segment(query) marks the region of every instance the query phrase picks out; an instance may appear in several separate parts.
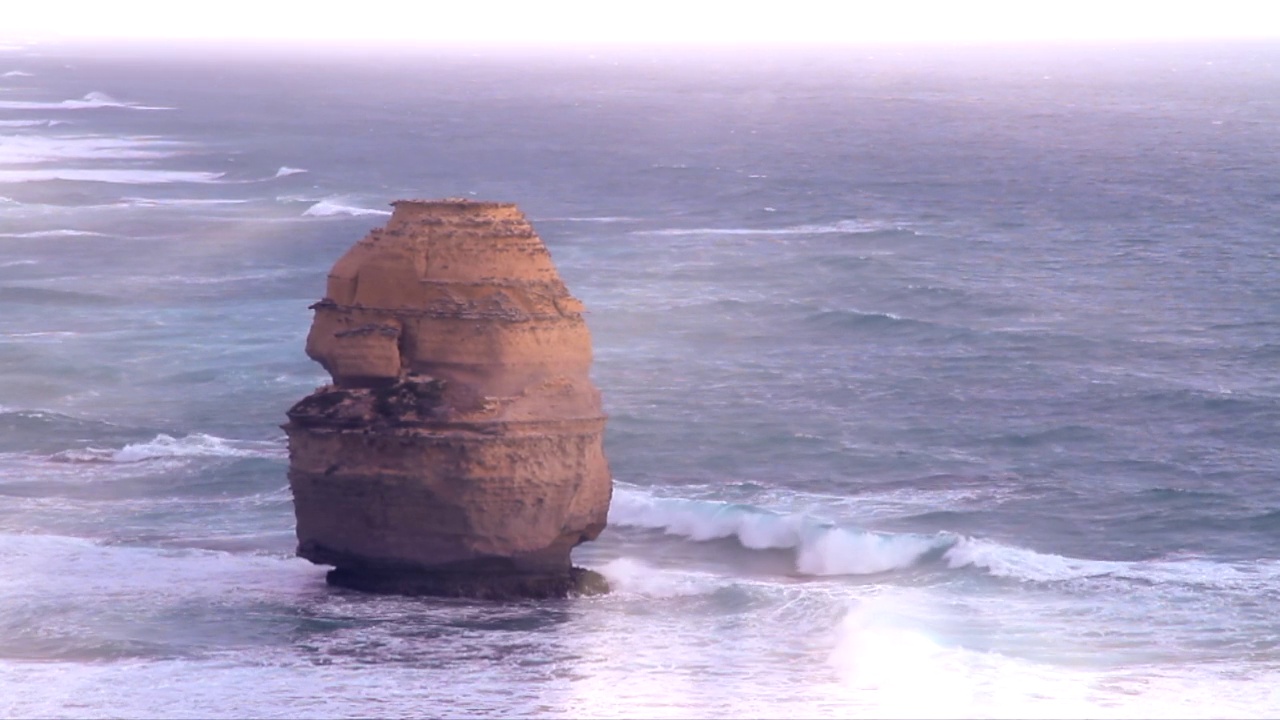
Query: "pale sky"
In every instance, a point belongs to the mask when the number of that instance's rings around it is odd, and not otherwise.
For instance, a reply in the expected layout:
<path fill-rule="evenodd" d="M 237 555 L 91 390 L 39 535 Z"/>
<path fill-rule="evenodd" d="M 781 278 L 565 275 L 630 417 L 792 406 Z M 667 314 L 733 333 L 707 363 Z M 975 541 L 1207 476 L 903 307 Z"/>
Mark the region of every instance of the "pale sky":
<path fill-rule="evenodd" d="M 71 38 L 221 39 L 412 42 L 418 44 L 541 44 L 653 42 L 709 44 L 823 42 L 964 42 L 1215 39 L 1220 38 L 1280 38 L 1280 0 L 721 0 L 425 0 L 0 0 L 0 40 Z"/>

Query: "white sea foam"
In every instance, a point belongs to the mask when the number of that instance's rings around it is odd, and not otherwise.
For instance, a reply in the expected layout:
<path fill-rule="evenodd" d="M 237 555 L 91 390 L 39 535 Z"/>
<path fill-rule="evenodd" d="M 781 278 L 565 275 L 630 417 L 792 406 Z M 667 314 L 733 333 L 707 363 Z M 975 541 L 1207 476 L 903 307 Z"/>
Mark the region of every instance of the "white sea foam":
<path fill-rule="evenodd" d="M 153 207 L 176 206 L 203 206 L 236 205 L 248 203 L 248 199 L 217 199 L 195 198 L 158 198 L 124 197 L 120 201 L 130 207 Z"/>
<path fill-rule="evenodd" d="M 278 178 L 309 172 L 305 169 L 287 166 L 281 166 L 273 177 Z"/>
<path fill-rule="evenodd" d="M 269 441 L 231 440 L 201 433 L 196 433 L 178 438 L 162 433 L 152 440 L 144 443 L 128 444 L 119 449 L 95 448 L 62 451 L 53 455 L 51 459 L 68 462 L 92 462 L 133 463 L 157 460 L 209 457 L 240 458 L 282 458 L 288 455 L 282 443 Z"/>
<path fill-rule="evenodd" d="M 232 283 L 258 282 L 276 280 L 281 278 L 297 276 L 306 272 L 295 268 L 282 268 L 280 269 L 256 271 L 226 275 L 195 275 L 191 274 L 158 276 L 154 275 L 136 277 L 127 279 L 140 284 L 147 283 L 155 283 L 165 285 L 216 285 Z"/>
<path fill-rule="evenodd" d="M 946 643 L 935 637 L 911 606 L 916 603 L 909 593 L 896 593 L 863 601 L 847 614 L 835 631 L 834 646 L 827 660 L 840 679 L 842 693 L 868 716 L 912 718 L 953 717 L 1265 717 L 1273 714 L 1280 696 L 1257 679 L 1219 675 L 1210 669 L 1194 667 L 1157 668 L 1123 668 L 1117 671 L 1089 670 L 1052 665 Z"/>
<path fill-rule="evenodd" d="M 862 234 L 879 231 L 901 229 L 898 225 L 885 223 L 850 219 L 827 224 L 808 224 L 776 228 L 673 228 L 654 230 L 639 230 L 632 233 L 637 235 L 674 236 L 698 235 L 721 236 L 778 236 L 801 235 L 842 234 Z"/>
<path fill-rule="evenodd" d="M 637 559 L 623 557 L 611 561 L 596 569 L 608 580 L 612 591 L 616 593 L 629 594 L 658 598 L 686 596 L 704 594 L 715 587 L 715 580 L 711 576 L 691 573 L 679 573 L 655 568 Z"/>
<path fill-rule="evenodd" d="M 797 572 L 810 575 L 854 575 L 878 573 L 911 566 L 930 552 L 944 548 L 955 541 L 948 535 L 927 536 L 882 534 L 840 527 L 795 514 L 779 514 L 751 507 L 717 502 L 656 497 L 624 488 L 616 488 L 608 519 L 611 525 L 659 529 L 669 534 L 700 541 L 733 538 L 748 549 L 786 549 L 795 551 Z"/>
<path fill-rule="evenodd" d="M 72 331 L 39 331 L 35 332 L 0 333 L 0 337 L 19 339 L 58 339 L 77 336 L 79 333 Z"/>
<path fill-rule="evenodd" d="M 31 73 L 19 70 L 11 70 L 3 73 L 2 77 L 33 77 L 33 74 Z"/>
<path fill-rule="evenodd" d="M 125 108 L 139 110 L 170 110 L 174 108 L 155 106 L 147 106 L 118 100 L 100 92 L 90 92 L 82 98 L 65 100 L 57 102 L 37 101 L 0 100 L 0 109 L 19 110 L 74 110 L 108 108 Z"/>
<path fill-rule="evenodd" d="M 1073 558 L 1021 548 L 975 538 L 962 538 L 942 556 L 951 568 L 978 567 L 994 576 L 1033 582 L 1056 582 L 1097 578 L 1110 578 L 1247 590 L 1261 590 L 1275 587 L 1280 580 L 1280 561 L 1257 560 L 1234 563 L 1214 562 L 1195 558 L 1136 561 L 1113 561 Z"/>
<path fill-rule="evenodd" d="M 52 125 L 54 121 L 48 120 L 0 120 L 0 127 L 8 128 L 29 127 L 39 127 Z"/>
<path fill-rule="evenodd" d="M 122 184 L 212 183 L 218 182 L 224 173 L 192 171 L 124 169 L 60 168 L 49 169 L 0 170 L 0 183 L 21 183 L 60 180 Z"/>
<path fill-rule="evenodd" d="M 801 544 L 797 552 L 797 569 L 803 573 L 813 575 L 856 575 L 876 573 L 911 566 L 931 551 L 951 541 L 946 538 L 906 535 L 890 535 L 829 528 Z"/>
<path fill-rule="evenodd" d="M 39 262 L 35 260 L 26 259 L 24 260 L 20 260 L 0 262 L 0 268 L 35 265 Z"/>
<path fill-rule="evenodd" d="M 102 545 L 86 539 L 61 536 L 0 534 L 0 560 L 14 572 L 0 574 L 0 607 L 15 607 L 3 601 L 16 599 L 28 594 L 52 599 L 60 594 L 92 593 L 100 599 L 104 596 L 128 597 L 133 603 L 146 602 L 163 603 L 193 597 L 205 598 L 249 591 L 265 595 L 281 594 L 289 595 L 323 583 L 322 577 L 307 562 L 294 559 L 197 549 L 160 549 Z"/>
<path fill-rule="evenodd" d="M 33 238 L 68 237 L 94 236 L 103 237 L 110 237 L 110 235 L 100 232 L 69 229 L 58 229 L 54 230 L 32 231 L 21 233 L 0 233 L 0 237 L 15 238 Z"/>
<path fill-rule="evenodd" d="M 317 217 L 356 216 L 365 216 L 369 215 L 386 216 L 392 215 L 391 211 L 365 208 L 352 204 L 354 200 L 347 196 L 332 196 L 316 202 L 303 213 L 304 216 Z"/>
<path fill-rule="evenodd" d="M 638 222 L 639 218 L 623 216 L 600 216 L 598 217 L 558 217 L 537 219 L 537 222 L 562 222 L 595 223 L 610 224 L 615 223 Z"/>
<path fill-rule="evenodd" d="M 91 135 L 54 137 L 23 135 L 0 136 L 0 163 L 17 164 L 28 164 L 75 160 L 153 159 L 175 156 L 185 144 L 180 142 L 152 137 L 98 136 Z"/>
<path fill-rule="evenodd" d="M 978 568 L 993 576 L 1038 583 L 1107 578 L 1258 591 L 1280 583 L 1280 561 L 1252 561 L 1233 564 L 1191 558 L 1138 561 L 1114 561 L 1073 558 L 947 533 L 932 535 L 875 533 L 836 525 L 799 514 L 782 514 L 749 506 L 719 502 L 655 496 L 626 487 L 616 487 L 608 521 L 614 526 L 648 528 L 697 541 L 733 538 L 746 548 L 760 550 L 794 550 L 796 571 L 815 576 L 866 575 L 911 567 L 934 553 L 951 569 Z"/>
<path fill-rule="evenodd" d="M 934 717 L 944 708 L 957 716 L 965 716 L 963 705 L 970 705 L 954 669 L 946 666 L 957 658 L 933 639 L 893 612 L 893 604 L 877 597 L 863 601 L 846 615 L 836 630 L 835 644 L 828 659 L 847 689 L 876 698 L 883 712 L 914 717 Z M 921 683 L 928 683 L 929 693 L 920 693 Z"/>

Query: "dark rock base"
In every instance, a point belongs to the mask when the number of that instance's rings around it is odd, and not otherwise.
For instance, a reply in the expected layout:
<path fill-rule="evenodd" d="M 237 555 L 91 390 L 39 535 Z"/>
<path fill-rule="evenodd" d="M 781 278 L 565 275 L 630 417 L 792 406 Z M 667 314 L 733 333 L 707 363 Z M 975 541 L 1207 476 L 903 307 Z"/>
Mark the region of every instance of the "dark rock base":
<path fill-rule="evenodd" d="M 384 572 L 338 568 L 329 571 L 326 577 L 328 584 L 370 593 L 415 596 L 431 596 L 504 601 L 526 599 L 551 599 L 604 594 L 610 590 L 607 580 L 597 572 L 572 566 L 564 575 L 528 574 L 491 574 L 444 572 Z"/>

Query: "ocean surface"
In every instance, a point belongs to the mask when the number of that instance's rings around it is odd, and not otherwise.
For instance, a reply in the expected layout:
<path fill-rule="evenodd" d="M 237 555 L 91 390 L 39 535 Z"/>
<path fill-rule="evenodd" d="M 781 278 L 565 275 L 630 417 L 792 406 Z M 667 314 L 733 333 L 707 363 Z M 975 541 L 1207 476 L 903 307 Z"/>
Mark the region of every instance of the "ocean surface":
<path fill-rule="evenodd" d="M 21 45 L 0 47 L 0 716 L 9 717 L 1242 717 L 1280 714 L 1280 44 L 764 50 L 445 51 Z M 609 577 L 609 596 L 508 604 L 369 596 L 325 586 L 324 569 L 296 558 L 283 412 L 328 378 L 302 351 L 311 313 L 333 260 L 389 214 L 391 199 L 452 196 L 518 202 L 544 239 L 572 292 L 588 305 L 616 487 L 607 531 L 573 558 Z"/>

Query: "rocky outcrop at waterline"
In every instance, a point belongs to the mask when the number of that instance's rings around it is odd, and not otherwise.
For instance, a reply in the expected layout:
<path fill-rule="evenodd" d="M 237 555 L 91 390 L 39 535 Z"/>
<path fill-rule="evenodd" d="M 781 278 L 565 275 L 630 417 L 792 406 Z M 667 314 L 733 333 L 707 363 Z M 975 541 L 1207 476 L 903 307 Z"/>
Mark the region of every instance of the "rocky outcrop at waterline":
<path fill-rule="evenodd" d="M 588 376 L 593 353 L 581 303 L 569 294 L 540 238 L 514 204 L 452 200 L 397 202 L 388 224 L 360 240 L 332 267 L 325 297 L 317 303 L 305 350 L 334 380 L 288 410 L 289 476 L 297 517 L 298 555 L 333 567 L 330 583 L 374 592 L 501 598 L 558 596 L 603 588 L 602 577 L 570 566 L 570 549 L 599 535 L 605 525 L 613 485 L 601 442 L 605 424 L 600 395 Z"/>

